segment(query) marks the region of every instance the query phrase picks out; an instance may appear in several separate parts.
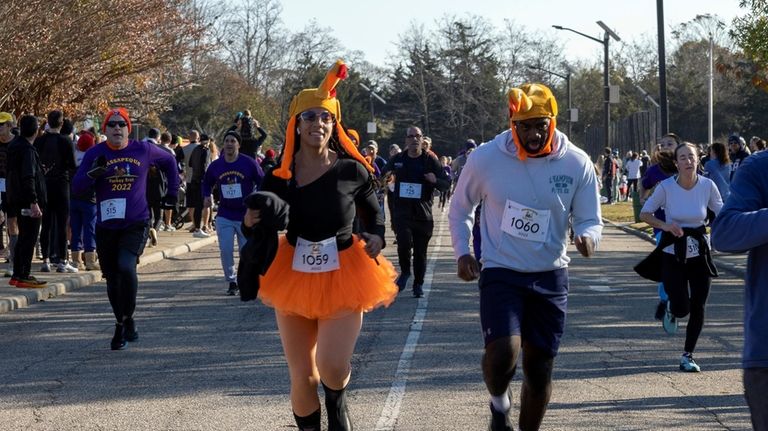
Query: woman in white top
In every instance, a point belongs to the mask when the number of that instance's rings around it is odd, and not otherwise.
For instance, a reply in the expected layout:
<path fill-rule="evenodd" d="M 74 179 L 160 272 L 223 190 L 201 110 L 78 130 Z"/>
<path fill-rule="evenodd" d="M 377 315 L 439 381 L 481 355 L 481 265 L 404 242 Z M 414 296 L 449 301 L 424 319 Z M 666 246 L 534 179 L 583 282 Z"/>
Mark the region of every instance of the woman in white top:
<path fill-rule="evenodd" d="M 699 372 L 700 368 L 693 359 L 692 355 L 704 323 L 704 311 L 711 283 L 711 277 L 717 275 L 709 251 L 709 242 L 705 227 L 708 208 L 717 214 L 724 204 L 714 182 L 699 174 L 699 155 L 697 146 L 687 142 L 677 146 L 674 159 L 679 173 L 661 182 L 641 210 L 640 219 L 653 227 L 664 231 L 657 247 L 662 250 L 662 281 L 669 298 L 667 310 L 679 319 L 689 314 L 684 351 L 680 360 L 680 370 L 690 372 Z M 665 208 L 666 223 L 652 215 L 658 208 Z"/>
<path fill-rule="evenodd" d="M 636 193 L 638 190 L 638 182 L 641 176 L 640 171 L 643 164 L 636 152 L 632 152 L 631 156 L 628 159 L 625 164 L 625 168 L 627 175 L 628 183 L 627 198 L 624 200 L 628 200 L 632 194 L 633 188 Z"/>

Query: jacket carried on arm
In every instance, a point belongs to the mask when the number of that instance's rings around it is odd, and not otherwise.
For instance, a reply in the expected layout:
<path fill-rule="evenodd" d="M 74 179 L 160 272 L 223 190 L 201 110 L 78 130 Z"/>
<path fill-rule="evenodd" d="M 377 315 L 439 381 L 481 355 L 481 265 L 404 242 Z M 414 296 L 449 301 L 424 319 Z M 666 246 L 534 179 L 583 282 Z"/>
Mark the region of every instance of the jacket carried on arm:
<path fill-rule="evenodd" d="M 674 256 L 680 264 L 684 264 L 688 261 L 686 257 L 688 242 L 688 237 L 692 237 L 698 244 L 698 249 L 703 259 L 703 263 L 700 270 L 705 271 L 712 277 L 718 277 L 718 271 L 712 259 L 709 245 L 706 236 L 706 229 L 703 225 L 696 228 L 683 228 L 684 235 L 678 238 L 668 232 L 664 231 L 658 244 L 651 254 L 644 259 L 633 268 L 641 277 L 658 282 L 662 282 L 662 265 L 663 249 L 670 245 L 674 245 Z"/>
<path fill-rule="evenodd" d="M 259 277 L 265 274 L 275 257 L 278 247 L 278 232 L 286 228 L 288 223 L 289 205 L 275 194 L 270 192 L 256 191 L 247 196 L 244 201 L 247 208 L 260 211 L 260 223 L 250 228 L 242 224 L 242 231 L 247 238 L 247 242 L 241 251 L 238 269 L 238 285 L 242 302 L 256 299 L 259 288 Z"/>

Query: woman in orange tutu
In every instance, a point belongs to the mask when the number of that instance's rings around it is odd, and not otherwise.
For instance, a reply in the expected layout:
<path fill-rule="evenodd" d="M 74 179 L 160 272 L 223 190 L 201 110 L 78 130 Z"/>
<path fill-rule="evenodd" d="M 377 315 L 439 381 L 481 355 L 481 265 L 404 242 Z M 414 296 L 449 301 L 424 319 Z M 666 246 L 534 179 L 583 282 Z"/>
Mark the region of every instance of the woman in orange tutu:
<path fill-rule="evenodd" d="M 281 238 L 275 258 L 260 281 L 259 300 L 274 308 L 291 381 L 291 404 L 299 430 L 319 431 L 321 419 L 317 387 L 323 385 L 330 430 L 352 430 L 347 410 L 345 392 L 351 377 L 351 358 L 361 329 L 363 312 L 392 303 L 398 292 L 394 280 L 397 275 L 392 264 L 379 254 L 384 244 L 384 220 L 379 207 L 371 174 L 373 170 L 353 145 L 341 123 L 341 109 L 334 90 L 335 85 L 346 76 L 346 66 L 339 59 L 318 88 L 302 90 L 292 101 L 281 165 L 265 177 L 261 190 L 273 192 L 290 206 L 286 236 Z M 259 210 L 249 209 L 244 220 L 247 230 L 263 220 Z M 357 213 L 364 231 L 359 236 L 353 235 L 353 219 Z"/>

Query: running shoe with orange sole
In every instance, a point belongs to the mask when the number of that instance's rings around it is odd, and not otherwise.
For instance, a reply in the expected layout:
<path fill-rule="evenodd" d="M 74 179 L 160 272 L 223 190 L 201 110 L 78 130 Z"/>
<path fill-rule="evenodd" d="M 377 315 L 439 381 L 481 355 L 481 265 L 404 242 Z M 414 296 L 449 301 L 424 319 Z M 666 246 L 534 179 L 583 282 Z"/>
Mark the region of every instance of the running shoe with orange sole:
<path fill-rule="evenodd" d="M 26 278 L 21 278 L 17 279 L 15 286 L 19 288 L 43 288 L 47 286 L 47 282 L 39 280 L 37 280 L 34 276 L 30 276 Z"/>

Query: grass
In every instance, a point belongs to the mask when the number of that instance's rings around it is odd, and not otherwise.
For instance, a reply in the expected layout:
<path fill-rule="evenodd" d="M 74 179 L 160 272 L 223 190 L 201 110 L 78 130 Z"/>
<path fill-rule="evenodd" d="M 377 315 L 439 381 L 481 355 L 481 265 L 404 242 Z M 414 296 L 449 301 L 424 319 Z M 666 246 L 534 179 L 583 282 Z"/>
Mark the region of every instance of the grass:
<path fill-rule="evenodd" d="M 621 223 L 629 222 L 633 223 L 635 222 L 632 202 L 620 202 L 611 205 L 601 204 L 602 216 L 607 219 L 616 222 L 623 222 Z"/>

